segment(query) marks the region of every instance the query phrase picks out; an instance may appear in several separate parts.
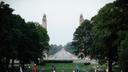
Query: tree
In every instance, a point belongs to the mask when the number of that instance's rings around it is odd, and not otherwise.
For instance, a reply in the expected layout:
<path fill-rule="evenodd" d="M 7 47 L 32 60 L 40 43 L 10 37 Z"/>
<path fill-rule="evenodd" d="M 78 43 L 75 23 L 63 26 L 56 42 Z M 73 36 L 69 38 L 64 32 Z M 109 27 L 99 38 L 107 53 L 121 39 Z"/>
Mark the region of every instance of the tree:
<path fill-rule="evenodd" d="M 50 47 L 49 42 L 49 37 L 47 33 L 47 30 L 41 26 L 41 25 L 37 23 L 36 25 L 38 34 L 39 34 L 39 41 L 40 49 L 38 50 L 41 50 L 41 54 L 38 54 L 42 56 L 41 57 L 43 56 L 44 58 L 44 53 L 47 53 Z"/>
<path fill-rule="evenodd" d="M 74 45 L 73 47 L 72 42 L 68 42 L 64 47 L 66 51 L 71 52 L 69 53 L 75 54 L 76 50 L 77 51 L 75 47 L 74 49 Z"/>
<path fill-rule="evenodd" d="M 77 48 L 77 51 L 79 52 L 83 51 L 81 52 L 84 52 L 85 55 L 89 55 L 90 53 L 91 46 L 92 42 L 92 35 L 91 30 L 92 26 L 89 20 L 85 20 L 76 30 L 74 33 L 73 43 L 72 41 L 72 43 L 75 48 Z"/>
<path fill-rule="evenodd" d="M 21 61 L 20 62 L 23 66 L 23 68 L 25 63 L 29 63 L 31 61 L 35 61 L 33 62 L 38 63 L 38 58 L 41 58 L 43 56 L 43 52 L 44 50 L 48 50 L 49 46 L 48 41 L 49 43 L 49 38 L 47 34 L 47 32 L 42 26 L 37 23 L 32 22 L 28 22 L 26 25 L 26 28 L 24 28 L 22 38 L 21 38 L 18 50 L 18 54 L 17 58 Z"/>
<path fill-rule="evenodd" d="M 126 42 L 122 42 L 122 36 L 121 38 L 122 32 L 125 32 L 126 34 L 128 27 L 127 22 L 128 20 L 127 19 L 128 13 L 127 15 L 128 11 L 127 2 L 121 1 L 122 0 L 118 0 L 116 1 L 108 4 L 102 8 L 101 9 L 98 13 L 97 15 L 92 18 L 93 30 L 92 30 L 94 34 L 93 48 L 93 52 L 96 58 L 98 58 L 100 60 L 105 59 L 103 60 L 108 61 L 109 72 L 112 72 L 112 64 L 113 62 L 117 62 L 118 57 L 120 58 L 120 56 L 118 56 L 118 51 L 119 49 L 120 51 L 120 44 L 123 45 L 124 45 L 125 43 Z M 117 1 L 120 1 L 124 3 L 122 4 L 119 2 Z M 121 46 L 121 48 L 122 47 L 124 46 Z M 124 43 L 124 44 L 121 44 L 123 43 Z M 123 54 L 123 51 L 122 52 Z"/>
<path fill-rule="evenodd" d="M 123 71 L 123 72 L 127 72 L 128 68 L 128 55 L 127 57 L 128 53 L 128 34 L 127 33 L 128 31 L 124 31 L 126 32 L 121 32 L 122 35 L 120 35 L 124 37 L 123 38 L 120 43 L 120 46 L 118 47 L 119 49 L 119 54 L 118 52 L 119 56 L 119 61 L 121 68 Z"/>
<path fill-rule="evenodd" d="M 11 59 L 12 61 L 12 66 L 13 68 L 15 58 L 16 59 L 18 59 L 23 66 L 24 68 L 24 63 L 29 63 L 31 61 L 38 62 L 38 58 L 41 58 L 44 50 L 48 50 L 49 46 L 49 38 L 46 29 L 44 29 L 41 25 L 37 23 L 31 22 L 26 23 L 25 20 L 18 15 L 12 14 L 13 10 L 14 9 L 10 8 L 8 4 L 4 4 L 4 2 L 0 2 L 0 33 L 0 71 L 4 72 L 9 71 L 8 69 L 10 62 Z"/>
<path fill-rule="evenodd" d="M 108 4 L 99 11 L 98 15 L 94 17 L 92 21 L 93 21 L 94 24 L 93 31 L 95 35 L 94 36 L 94 43 L 93 43 L 95 48 L 97 49 L 95 50 L 99 50 L 99 53 L 97 53 L 98 58 L 101 59 L 107 59 L 108 61 L 109 68 L 109 72 L 112 72 L 112 65 L 113 61 L 117 58 L 117 42 L 116 44 L 117 36 L 117 29 L 115 23 L 114 23 L 116 19 L 115 16 L 116 15 L 113 11 L 113 4 L 111 3 L 109 4 Z"/>
<path fill-rule="evenodd" d="M 10 64 L 10 59 L 12 59 L 16 58 L 17 53 L 16 49 L 18 45 L 19 44 L 17 44 L 20 32 L 21 31 L 17 28 L 21 27 L 18 25 L 23 24 L 25 24 L 25 22 L 20 16 L 12 14 L 13 10 L 13 9 L 8 6 L 10 5 L 3 3 L 5 2 L 0 2 L 0 26 L 1 24 L 0 29 L 0 43 L 1 41 L 0 46 L 1 46 L 0 49 L 0 61 L 1 67 L 0 65 L 0 70 L 4 72 L 6 70 L 8 70 L 9 62 Z"/>
<path fill-rule="evenodd" d="M 115 3 L 115 5 L 118 9 L 120 13 L 117 14 L 121 17 L 118 19 L 118 23 L 120 24 L 120 29 L 118 33 L 119 38 L 118 39 L 119 43 L 118 50 L 119 59 L 119 63 L 123 72 L 127 72 L 128 68 L 128 55 L 127 57 L 128 53 L 128 33 L 127 35 L 128 29 L 128 17 L 127 19 L 128 15 L 128 1 L 126 0 L 117 0 Z"/>
<path fill-rule="evenodd" d="M 49 55 L 53 55 L 54 54 L 61 50 L 63 47 L 62 45 L 51 44 L 49 48 Z"/>

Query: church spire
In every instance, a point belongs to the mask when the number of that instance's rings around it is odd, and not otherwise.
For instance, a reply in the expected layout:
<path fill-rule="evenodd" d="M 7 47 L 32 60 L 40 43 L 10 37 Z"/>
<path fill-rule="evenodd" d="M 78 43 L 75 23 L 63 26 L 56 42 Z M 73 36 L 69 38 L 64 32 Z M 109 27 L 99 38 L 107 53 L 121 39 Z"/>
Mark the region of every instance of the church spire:
<path fill-rule="evenodd" d="M 42 26 L 46 29 L 47 29 L 47 18 L 45 13 L 43 16 L 42 22 Z"/>
<path fill-rule="evenodd" d="M 84 21 L 83 14 L 80 14 L 80 19 L 79 24 L 81 25 Z"/>

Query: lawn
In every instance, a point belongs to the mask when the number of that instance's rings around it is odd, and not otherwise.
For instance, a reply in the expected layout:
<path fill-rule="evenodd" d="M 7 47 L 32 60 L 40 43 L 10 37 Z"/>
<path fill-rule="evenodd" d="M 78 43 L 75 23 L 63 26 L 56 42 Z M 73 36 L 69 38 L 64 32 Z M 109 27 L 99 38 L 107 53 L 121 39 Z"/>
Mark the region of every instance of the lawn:
<path fill-rule="evenodd" d="M 74 63 L 47 63 L 47 64 L 43 66 L 41 65 L 37 65 L 38 72 L 51 72 L 52 66 L 53 64 L 56 68 L 56 72 L 74 72 L 72 71 L 76 69 L 76 64 Z M 95 65 L 89 65 L 79 64 L 80 70 L 80 72 L 94 72 L 94 68 L 92 67 Z"/>

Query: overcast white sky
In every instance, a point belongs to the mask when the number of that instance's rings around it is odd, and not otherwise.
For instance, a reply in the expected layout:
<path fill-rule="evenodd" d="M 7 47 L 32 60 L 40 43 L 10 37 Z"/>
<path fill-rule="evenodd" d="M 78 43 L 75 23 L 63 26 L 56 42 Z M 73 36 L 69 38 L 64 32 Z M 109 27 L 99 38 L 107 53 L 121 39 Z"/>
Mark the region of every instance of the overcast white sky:
<path fill-rule="evenodd" d="M 79 25 L 79 17 L 81 13 L 82 13 L 85 19 L 89 19 L 90 21 L 91 17 L 92 17 L 97 14 L 98 10 L 103 7 L 106 3 L 112 2 L 115 0 L 3 0 L 4 1 L 9 4 L 10 4 L 11 8 L 15 9 L 14 13 L 17 14 L 18 14 L 26 20 L 26 22 L 29 21 L 39 22 L 41 25 L 42 21 L 42 19 L 44 12 L 47 16 L 47 28 L 48 26 L 47 30 L 50 38 L 50 44 L 55 44 L 59 45 L 60 44 L 64 45 L 68 42 L 72 41 L 73 37 L 73 34 L 75 30 Z M 0 0 L 1 2 L 2 0 Z"/>

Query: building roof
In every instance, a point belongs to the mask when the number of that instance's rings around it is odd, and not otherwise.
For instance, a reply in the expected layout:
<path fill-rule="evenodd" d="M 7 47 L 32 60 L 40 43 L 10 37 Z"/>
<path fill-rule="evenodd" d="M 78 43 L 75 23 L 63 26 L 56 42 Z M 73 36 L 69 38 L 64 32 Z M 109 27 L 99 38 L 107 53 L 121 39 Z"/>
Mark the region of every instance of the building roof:
<path fill-rule="evenodd" d="M 73 54 L 67 51 L 63 48 L 62 49 L 51 57 L 51 59 L 58 60 L 73 60 L 78 59 L 77 56 L 76 56 Z"/>

